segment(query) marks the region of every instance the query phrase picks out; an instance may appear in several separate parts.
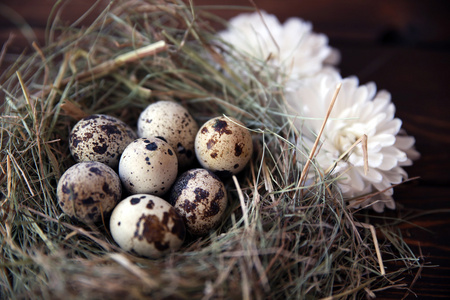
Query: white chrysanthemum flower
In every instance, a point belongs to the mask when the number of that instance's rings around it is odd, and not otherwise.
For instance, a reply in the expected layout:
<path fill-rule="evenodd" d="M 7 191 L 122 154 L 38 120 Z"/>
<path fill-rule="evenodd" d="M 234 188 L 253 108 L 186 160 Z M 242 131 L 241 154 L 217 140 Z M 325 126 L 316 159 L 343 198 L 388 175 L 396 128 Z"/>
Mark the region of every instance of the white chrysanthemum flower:
<path fill-rule="evenodd" d="M 320 130 L 338 83 L 342 83 L 340 91 L 325 127 L 316 159 L 319 168 L 323 171 L 337 163 L 332 173 L 339 178 L 337 183 L 344 197 L 348 199 L 355 198 L 375 192 L 382 192 L 377 195 L 360 203 L 354 201 L 350 202 L 356 207 L 362 207 L 371 206 L 377 212 L 382 212 L 385 206 L 391 209 L 395 208 L 391 186 L 402 182 L 408 176 L 402 167 L 412 163 L 411 159 L 416 158 L 418 154 L 413 147 L 415 141 L 413 137 L 399 134 L 402 123 L 400 119 L 394 117 L 395 111 L 394 105 L 391 101 L 391 95 L 386 91 L 377 91 L 374 83 L 359 85 L 357 78 L 353 77 L 342 79 L 338 73 L 328 73 L 299 81 L 295 90 L 289 90 L 286 96 L 288 102 L 298 114 L 294 123 L 301 132 L 302 136 L 300 141 L 310 149 Z M 369 170 L 365 175 L 363 149 L 360 143 L 347 158 L 338 161 L 339 157 L 349 149 L 362 135 L 367 135 L 368 164 Z"/>
<path fill-rule="evenodd" d="M 328 38 L 323 34 L 317 34 L 312 32 L 312 23 L 306 22 L 299 18 L 290 18 L 283 24 L 280 23 L 276 16 L 262 11 L 260 12 L 241 14 L 231 19 L 229 23 L 229 28 L 219 33 L 219 37 L 228 45 L 238 51 L 263 63 L 267 62 L 270 66 L 275 68 L 290 79 L 297 79 L 307 77 L 315 74 L 323 69 L 325 65 L 333 65 L 337 63 L 339 59 L 339 55 L 338 51 L 328 46 Z M 237 63 L 231 66 L 235 69 L 240 67 Z M 228 61 L 230 57 L 225 57 Z"/>

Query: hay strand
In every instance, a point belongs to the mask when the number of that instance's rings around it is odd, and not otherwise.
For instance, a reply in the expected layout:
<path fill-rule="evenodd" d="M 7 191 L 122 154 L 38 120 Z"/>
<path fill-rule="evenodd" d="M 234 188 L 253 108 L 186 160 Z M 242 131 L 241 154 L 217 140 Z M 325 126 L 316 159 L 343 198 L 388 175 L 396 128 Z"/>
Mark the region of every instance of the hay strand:
<path fill-rule="evenodd" d="M 323 132 L 335 103 L 340 90 L 342 85 L 343 84 L 339 83 L 336 88 L 331 101 L 328 108 L 320 129 L 312 148 L 311 149 L 309 157 L 306 162 L 304 168 L 303 166 L 302 174 L 298 183 L 298 187 L 302 186 L 306 177 L 307 176 L 310 164 L 316 152 L 319 143 Z"/>

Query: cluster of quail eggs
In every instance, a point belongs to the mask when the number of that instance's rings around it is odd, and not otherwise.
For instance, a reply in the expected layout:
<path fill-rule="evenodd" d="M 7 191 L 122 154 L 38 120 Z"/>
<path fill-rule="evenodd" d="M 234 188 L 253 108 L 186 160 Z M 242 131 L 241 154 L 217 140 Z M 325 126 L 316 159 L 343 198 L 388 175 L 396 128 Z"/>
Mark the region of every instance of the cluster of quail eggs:
<path fill-rule="evenodd" d="M 58 182 L 57 191 L 58 203 L 65 214 L 77 220 L 91 225 L 100 222 L 104 222 L 109 216 L 109 229 L 114 240 L 123 249 L 137 255 L 153 258 L 161 257 L 165 253 L 178 250 L 183 243 L 187 232 L 194 236 L 205 235 L 220 224 L 227 205 L 227 194 L 223 180 L 241 171 L 250 160 L 253 150 L 252 138 L 247 128 L 239 121 L 233 118 L 223 116 L 210 119 L 200 127 L 185 107 L 175 102 L 167 101 L 159 101 L 149 105 L 139 116 L 136 133 L 129 125 L 118 119 L 107 115 L 97 114 L 82 119 L 73 127 L 69 137 L 69 147 L 76 164 L 66 170 Z"/>

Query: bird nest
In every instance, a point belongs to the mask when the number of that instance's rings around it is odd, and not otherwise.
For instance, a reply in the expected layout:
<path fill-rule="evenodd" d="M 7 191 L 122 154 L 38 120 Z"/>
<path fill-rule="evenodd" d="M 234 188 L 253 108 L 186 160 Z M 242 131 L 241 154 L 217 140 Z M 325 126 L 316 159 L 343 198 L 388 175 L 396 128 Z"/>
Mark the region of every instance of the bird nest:
<path fill-rule="evenodd" d="M 419 266 L 419 261 L 404 242 L 395 221 L 378 215 L 375 223 L 369 212 L 348 207 L 332 176 L 318 176 L 321 180 L 312 182 L 302 178 L 305 166 L 297 163 L 299 154 L 309 158 L 310 149 L 299 151 L 295 140 L 301 134 L 293 124 L 281 87 L 264 72 L 264 63 L 256 71 L 252 59 L 243 55 L 230 55 L 247 71 L 245 78 L 235 73 L 223 56 L 227 49 L 221 46 L 216 30 L 227 23 L 206 10 L 175 0 L 117 1 L 108 7 L 87 27 L 65 26 L 55 17 L 49 22 L 48 41 L 44 47 L 35 46 L 32 54 L 22 56 L 3 73 L 0 86 L 6 98 L 2 105 L 1 190 L 1 293 L 5 298 L 86 299 L 108 298 L 113 299 L 187 299 L 200 298 L 207 299 L 364 298 L 384 289 L 404 287 L 399 277 Z M 93 226 L 74 221 L 63 213 L 57 202 L 56 189 L 59 178 L 75 162 L 69 153 L 68 138 L 70 130 L 79 119 L 92 114 L 106 114 L 119 118 L 135 128 L 140 113 L 147 105 L 159 100 L 177 101 L 187 108 L 199 124 L 214 116 L 226 115 L 242 121 L 252 133 L 254 153 L 247 167 L 236 176 L 224 181 L 228 195 L 228 208 L 219 227 L 202 237 L 189 237 L 179 250 L 157 259 L 139 257 L 121 250 L 110 236 L 107 219 Z"/>

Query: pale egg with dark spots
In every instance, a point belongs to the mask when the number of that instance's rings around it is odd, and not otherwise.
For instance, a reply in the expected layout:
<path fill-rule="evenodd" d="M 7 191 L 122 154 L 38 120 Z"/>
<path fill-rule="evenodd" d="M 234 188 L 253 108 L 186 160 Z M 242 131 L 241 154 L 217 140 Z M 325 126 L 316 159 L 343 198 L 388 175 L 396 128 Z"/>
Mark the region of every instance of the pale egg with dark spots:
<path fill-rule="evenodd" d="M 168 253 L 178 250 L 184 242 L 186 230 L 183 220 L 169 203 L 161 198 L 153 195 L 141 194 L 137 194 L 128 197 L 123 200 L 116 206 L 111 215 L 110 222 L 110 231 L 113 238 L 118 245 L 124 250 L 135 254 L 141 256 L 152 258 L 158 258 Z"/>
<path fill-rule="evenodd" d="M 124 122 L 114 117 L 100 114 L 95 114 L 82 119 L 75 125 L 71 131 L 69 138 L 69 149 L 76 162 L 87 161 L 96 161 L 104 163 L 113 168 L 117 167 L 121 154 L 128 144 L 137 138 L 136 133 Z"/>
<path fill-rule="evenodd" d="M 178 174 L 178 159 L 172 147 L 164 140 L 154 137 L 140 138 L 135 140 L 126 147 L 121 157 L 118 170 L 119 176 L 126 189 L 132 194 L 144 193 L 145 194 L 162 195 L 169 191 Z"/>
<path fill-rule="evenodd" d="M 180 104 L 170 101 L 159 101 L 149 105 L 140 115 L 137 126 L 137 132 L 139 137 L 157 136 L 162 138 L 168 142 L 175 151 L 177 156 L 180 168 L 186 168 L 194 162 L 195 158 L 194 143 L 196 134 L 198 130 L 198 125 L 187 109 Z"/>
<path fill-rule="evenodd" d="M 243 170 L 246 165 L 249 161 L 252 155 L 253 149 L 252 137 L 249 131 L 242 122 L 234 118 L 221 116 L 209 120 L 201 126 L 196 136 L 195 143 L 195 150 L 197 158 L 202 167 L 210 170 L 219 175 L 224 177 L 238 173 Z"/>
<path fill-rule="evenodd" d="M 111 167 L 99 162 L 81 162 L 72 166 L 64 172 L 58 183 L 57 190 L 57 196 L 59 205 L 64 213 L 85 223 L 94 223 L 101 220 L 104 215 L 112 211 L 121 198 L 122 192 L 122 188 L 120 180 L 117 174 Z"/>
<path fill-rule="evenodd" d="M 175 208 L 178 213 L 182 216 L 185 221 L 187 230 L 194 235 L 203 235 L 216 228 L 220 223 L 227 206 L 227 196 L 224 184 L 217 175 L 206 169 L 199 168 L 186 171 L 178 177 L 172 188 L 169 201 Z"/>

